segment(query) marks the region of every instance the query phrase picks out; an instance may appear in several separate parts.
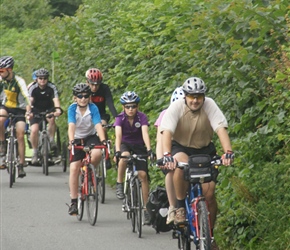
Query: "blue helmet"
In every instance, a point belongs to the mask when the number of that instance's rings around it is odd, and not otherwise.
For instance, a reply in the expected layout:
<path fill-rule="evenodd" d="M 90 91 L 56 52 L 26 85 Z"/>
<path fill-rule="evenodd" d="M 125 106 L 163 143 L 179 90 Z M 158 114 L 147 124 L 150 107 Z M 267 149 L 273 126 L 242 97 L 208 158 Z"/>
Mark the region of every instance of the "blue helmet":
<path fill-rule="evenodd" d="M 139 103 L 140 101 L 140 97 L 133 91 L 128 91 L 126 92 L 121 96 L 120 101 L 122 105 L 129 103 Z"/>
<path fill-rule="evenodd" d="M 37 79 L 36 72 L 38 71 L 36 70 L 34 71 L 33 71 L 32 75 L 32 79 L 35 80 Z"/>

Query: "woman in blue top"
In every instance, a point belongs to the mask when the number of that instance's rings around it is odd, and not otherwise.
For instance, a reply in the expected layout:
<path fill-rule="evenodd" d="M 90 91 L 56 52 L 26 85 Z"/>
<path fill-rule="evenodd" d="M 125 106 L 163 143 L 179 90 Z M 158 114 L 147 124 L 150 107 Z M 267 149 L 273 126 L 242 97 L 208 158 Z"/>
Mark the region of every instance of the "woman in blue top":
<path fill-rule="evenodd" d="M 144 113 L 138 111 L 138 107 L 140 100 L 139 96 L 134 92 L 128 91 L 121 96 L 120 101 L 123 106 L 123 112 L 117 116 L 114 124 L 115 128 L 115 134 L 116 138 L 115 143 L 116 153 L 115 155 L 117 158 L 122 155 L 123 156 L 133 154 L 139 154 L 146 155 L 150 156 L 152 152 L 150 144 L 150 140 L 148 130 L 148 125 L 149 125 L 147 117 Z M 140 179 L 142 186 L 143 201 L 146 205 L 148 198 L 149 189 L 148 178 L 148 167 L 147 162 L 139 161 L 137 166 L 138 174 L 138 178 Z M 123 184 L 124 180 L 124 176 L 126 169 L 127 164 L 124 159 L 120 159 L 118 166 L 118 173 L 116 191 L 116 196 L 120 199 L 124 199 Z M 149 215 L 145 209 L 144 214 L 145 220 L 144 224 L 150 224 L 150 219 Z"/>
<path fill-rule="evenodd" d="M 68 124 L 69 150 L 71 150 L 73 144 L 78 145 L 82 144 L 83 145 L 100 144 L 100 140 L 105 146 L 106 143 L 104 131 L 102 127 L 100 114 L 97 106 L 90 102 L 90 88 L 87 84 L 83 83 L 79 83 L 74 86 L 73 90 L 74 100 L 75 102 L 69 106 L 68 111 Z M 78 189 L 78 183 L 79 169 L 81 166 L 81 162 L 85 155 L 85 152 L 82 150 L 74 150 L 74 154 L 71 160 L 70 165 L 70 172 L 69 183 L 71 199 L 71 204 L 70 204 L 68 213 L 71 215 L 77 215 L 78 211 L 77 205 Z M 101 159 L 102 153 L 100 149 L 93 149 L 91 153 L 91 160 L 93 165 L 96 166 L 98 165 Z M 96 134 L 97 131 L 98 137 Z"/>

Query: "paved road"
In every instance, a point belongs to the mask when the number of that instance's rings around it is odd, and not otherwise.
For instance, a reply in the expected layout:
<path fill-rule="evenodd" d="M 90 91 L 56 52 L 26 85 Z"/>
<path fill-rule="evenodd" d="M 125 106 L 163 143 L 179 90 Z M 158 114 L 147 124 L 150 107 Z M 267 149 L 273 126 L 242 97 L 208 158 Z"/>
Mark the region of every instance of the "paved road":
<path fill-rule="evenodd" d="M 97 223 L 94 227 L 89 224 L 85 212 L 83 221 L 79 222 L 75 217 L 70 217 L 67 213 L 68 208 L 65 203 L 70 203 L 68 185 L 68 173 L 63 173 L 61 167 L 55 166 L 49 168 L 50 172 L 49 176 L 42 175 L 42 168 L 29 166 L 25 169 L 28 175 L 23 179 L 17 179 L 13 188 L 9 188 L 8 181 L 8 175 L 6 170 L 0 170 L 0 250 L 52 250 L 96 249 L 100 250 L 107 249 L 112 250 L 117 249 L 160 250 L 164 249 L 169 250 L 173 250 L 177 249 L 177 240 L 171 239 L 171 232 L 166 233 L 156 234 L 152 227 L 144 226 L 143 229 L 142 239 L 138 238 L 136 233 L 132 233 L 130 222 L 126 219 L 125 215 L 121 210 L 121 203 L 115 196 L 114 190 L 107 188 L 106 204 L 100 204 Z"/>

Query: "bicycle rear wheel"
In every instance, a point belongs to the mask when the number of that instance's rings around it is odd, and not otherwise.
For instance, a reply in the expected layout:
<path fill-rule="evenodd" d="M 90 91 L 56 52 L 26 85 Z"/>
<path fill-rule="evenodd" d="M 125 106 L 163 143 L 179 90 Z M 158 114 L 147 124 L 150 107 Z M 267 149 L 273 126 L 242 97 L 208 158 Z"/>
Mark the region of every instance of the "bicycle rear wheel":
<path fill-rule="evenodd" d="M 141 238 L 142 232 L 142 214 L 143 208 L 142 203 L 141 188 L 141 184 L 138 178 L 136 178 L 135 181 L 133 189 L 134 197 L 134 202 L 133 200 L 135 214 L 137 229 L 138 237 Z"/>
<path fill-rule="evenodd" d="M 86 198 L 87 207 L 87 211 L 88 219 L 91 225 L 95 225 L 97 219 L 98 209 L 98 183 L 97 183 L 95 167 L 91 164 L 89 164 L 88 167 L 88 194 Z"/>
<path fill-rule="evenodd" d="M 210 250 L 211 248 L 211 243 L 210 228 L 208 212 L 207 206 L 205 201 L 204 200 L 200 200 L 197 205 L 199 233 L 198 238 L 199 236 L 199 249 L 202 250 Z"/>
<path fill-rule="evenodd" d="M 104 203 L 105 199 L 105 174 L 106 169 L 105 162 L 104 158 L 102 156 L 102 160 L 101 160 L 97 170 L 98 172 L 98 189 L 100 197 L 100 200 L 102 204 Z"/>
<path fill-rule="evenodd" d="M 42 152 L 41 150 L 42 158 L 42 162 L 43 172 L 47 177 L 48 173 L 48 155 L 49 153 L 48 138 L 46 134 L 44 134 L 42 140 Z"/>
<path fill-rule="evenodd" d="M 85 176 L 81 173 L 79 174 L 78 187 L 78 211 L 77 218 L 80 222 L 81 221 L 83 217 L 84 207 L 84 203 L 85 197 L 83 193 L 84 177 Z"/>

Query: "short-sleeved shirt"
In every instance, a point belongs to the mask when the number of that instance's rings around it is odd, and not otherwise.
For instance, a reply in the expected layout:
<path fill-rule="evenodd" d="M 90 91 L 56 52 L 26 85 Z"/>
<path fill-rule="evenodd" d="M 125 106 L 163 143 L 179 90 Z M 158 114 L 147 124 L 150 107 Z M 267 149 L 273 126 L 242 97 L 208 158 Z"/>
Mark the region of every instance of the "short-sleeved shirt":
<path fill-rule="evenodd" d="M 0 83 L 3 87 L 4 95 L 2 95 L 6 98 L 3 100 L 3 105 L 8 108 L 17 108 L 25 110 L 27 105 L 30 103 L 29 100 L 29 96 L 25 81 L 24 79 L 18 76 L 13 73 L 13 77 L 10 82 L 1 78 L 0 79 Z"/>
<path fill-rule="evenodd" d="M 106 114 L 106 102 L 113 116 L 115 117 L 117 116 L 117 112 L 114 105 L 112 95 L 109 86 L 106 84 L 102 83 L 99 87 L 99 88 L 96 92 L 92 92 L 91 99 L 91 100 L 98 108 L 101 115 L 101 116 L 105 114 Z"/>
<path fill-rule="evenodd" d="M 204 103 L 202 107 L 199 111 L 192 112 L 185 103 L 184 100 L 179 100 L 171 104 L 165 113 L 162 119 L 161 124 L 161 133 L 165 130 L 169 130 L 172 134 L 175 141 L 183 146 L 188 147 L 199 149 L 208 146 L 211 141 L 213 137 L 213 131 L 217 132 L 219 128 L 224 127 L 228 127 L 227 121 L 224 115 L 217 105 L 213 99 L 206 97 Z"/>
<path fill-rule="evenodd" d="M 33 111 L 38 111 L 42 112 L 47 110 L 51 110 L 54 106 L 54 104 L 53 99 L 59 97 L 58 92 L 56 87 L 53 83 L 49 82 L 47 84 L 43 90 L 39 87 L 37 82 L 35 82 L 29 86 L 29 94 L 34 100 L 33 104 L 32 102 L 33 107 Z"/>
<path fill-rule="evenodd" d="M 144 145 L 144 143 L 142 135 L 142 126 L 149 126 L 148 120 L 146 115 L 143 113 L 139 111 L 137 111 L 136 115 L 133 122 L 132 127 L 130 124 L 124 112 L 120 113 L 116 118 L 114 125 L 115 127 L 119 125 L 122 129 L 122 138 L 121 143 L 135 144 L 138 145 Z"/>
<path fill-rule="evenodd" d="M 158 118 L 157 119 L 154 124 L 155 127 L 159 127 L 161 124 L 162 119 L 165 113 L 166 109 L 164 110 L 160 113 Z"/>
<path fill-rule="evenodd" d="M 88 137 L 88 136 L 96 134 L 95 125 L 102 122 L 101 121 L 100 114 L 98 109 L 97 106 L 92 103 L 88 103 L 87 109 L 84 115 L 82 117 L 82 115 L 77 104 L 78 103 L 74 103 L 69 106 L 68 111 L 68 123 L 74 123 L 76 126 L 74 138 L 77 139 L 82 139 Z"/>

